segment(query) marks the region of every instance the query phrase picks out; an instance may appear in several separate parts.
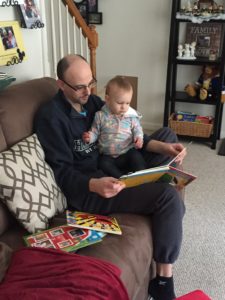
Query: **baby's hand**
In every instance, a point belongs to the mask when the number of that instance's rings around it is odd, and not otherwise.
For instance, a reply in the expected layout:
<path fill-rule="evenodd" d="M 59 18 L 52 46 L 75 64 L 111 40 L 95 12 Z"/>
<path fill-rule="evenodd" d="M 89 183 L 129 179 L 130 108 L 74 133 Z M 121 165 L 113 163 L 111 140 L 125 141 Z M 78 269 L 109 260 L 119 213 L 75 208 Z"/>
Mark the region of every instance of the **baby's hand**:
<path fill-rule="evenodd" d="M 143 145 L 143 139 L 139 137 L 136 137 L 134 140 L 134 144 L 136 149 L 141 149 Z"/>
<path fill-rule="evenodd" d="M 89 143 L 90 141 L 90 132 L 84 132 L 82 136 L 82 138 L 85 143 Z"/>

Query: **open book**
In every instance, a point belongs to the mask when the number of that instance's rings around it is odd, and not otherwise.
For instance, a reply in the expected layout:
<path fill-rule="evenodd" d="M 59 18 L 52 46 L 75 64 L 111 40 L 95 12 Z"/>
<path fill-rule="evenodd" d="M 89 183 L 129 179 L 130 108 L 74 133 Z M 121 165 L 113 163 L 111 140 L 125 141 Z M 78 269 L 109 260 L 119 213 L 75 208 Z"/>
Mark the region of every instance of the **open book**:
<path fill-rule="evenodd" d="M 34 247 L 50 248 L 59 249 L 63 251 L 70 252 L 74 252 L 79 249 L 93 244 L 102 241 L 102 239 L 105 235 L 105 233 L 99 232 L 92 230 L 87 229 L 75 228 L 71 226 L 65 225 L 60 226 L 56 227 L 43 231 L 23 237 L 24 240 L 27 246 Z"/>
<path fill-rule="evenodd" d="M 196 179 L 196 176 L 179 169 L 175 166 L 176 164 L 175 162 L 180 155 L 182 155 L 183 151 L 185 151 L 186 147 L 174 158 L 169 162 L 169 164 L 163 166 L 152 168 L 147 169 L 124 175 L 118 179 L 124 183 L 125 183 L 126 187 L 132 187 L 146 183 L 151 182 L 167 182 L 179 188 L 181 188 L 185 186 L 191 182 L 195 179 Z"/>

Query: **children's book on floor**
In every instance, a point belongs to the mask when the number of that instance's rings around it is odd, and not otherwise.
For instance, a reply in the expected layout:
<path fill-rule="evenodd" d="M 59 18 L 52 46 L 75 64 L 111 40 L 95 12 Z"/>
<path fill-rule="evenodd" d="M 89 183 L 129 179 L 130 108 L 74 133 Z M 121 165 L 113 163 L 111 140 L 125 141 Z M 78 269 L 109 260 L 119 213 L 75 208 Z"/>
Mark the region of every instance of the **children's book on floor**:
<path fill-rule="evenodd" d="M 163 166 L 152 168 L 147 169 L 121 176 L 119 179 L 121 182 L 125 183 L 126 187 L 132 187 L 146 183 L 151 182 L 167 182 L 179 188 L 182 188 L 194 180 L 197 177 L 195 175 L 188 173 L 182 170 L 177 168 L 176 165 L 175 161 L 176 161 L 179 155 L 182 155 L 182 153 L 186 148 L 178 154 L 174 159 L 169 162 L 169 164 Z"/>
<path fill-rule="evenodd" d="M 78 228 L 74 228 L 73 226 L 63 225 L 60 226 L 56 227 L 43 231 L 34 234 L 28 235 L 23 237 L 26 245 L 32 247 L 52 248 L 57 249 L 68 252 L 74 252 L 81 248 L 97 243 L 102 241 L 102 238 L 106 235 L 101 232 L 97 232 L 93 230 Z"/>
<path fill-rule="evenodd" d="M 117 221 L 114 217 L 101 215 L 87 213 L 85 212 L 72 211 L 68 210 L 66 212 L 67 220 L 67 224 L 71 226 L 74 226 L 80 228 L 84 228 L 93 230 L 103 232 L 121 235 L 122 233 L 121 229 Z"/>

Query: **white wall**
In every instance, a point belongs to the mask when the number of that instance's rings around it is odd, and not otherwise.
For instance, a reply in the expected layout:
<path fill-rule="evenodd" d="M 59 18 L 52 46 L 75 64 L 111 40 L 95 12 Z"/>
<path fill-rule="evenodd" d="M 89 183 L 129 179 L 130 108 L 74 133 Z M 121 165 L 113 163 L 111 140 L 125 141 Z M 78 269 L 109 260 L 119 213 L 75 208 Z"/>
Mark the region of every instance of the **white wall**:
<path fill-rule="evenodd" d="M 147 129 L 155 129 L 162 126 L 163 118 L 168 52 L 171 6 L 172 0 L 168 1 L 160 0 L 143 0 L 139 1 L 133 0 L 115 0 L 111 1 L 107 0 L 98 0 L 99 10 L 103 12 L 103 25 L 98 25 L 97 30 L 99 34 L 99 47 L 97 53 L 97 71 L 99 83 L 98 90 L 102 93 L 104 85 L 109 78 L 117 74 L 121 74 L 134 76 L 138 76 L 138 109 L 143 115 L 143 126 Z M 192 111 L 198 110 L 200 114 L 212 114 L 212 106 L 188 105 L 182 109 Z M 224 110 L 222 128 L 221 137 L 225 137 L 225 112 Z M 189 79 L 182 78 L 181 85 L 181 91 Z M 200 74 L 195 74 L 193 78 L 193 72 L 190 80 L 194 82 Z"/>
<path fill-rule="evenodd" d="M 142 123 L 145 128 L 154 129 L 161 127 L 163 121 L 164 99 L 164 95 L 166 83 L 166 70 L 168 49 L 170 18 L 170 9 L 171 1 L 158 0 L 153 1 L 145 0 L 140 1 L 132 0 L 115 0 L 111 1 L 103 0 L 98 0 L 99 10 L 103 12 L 103 25 L 98 25 L 97 30 L 99 34 L 99 47 L 97 53 L 97 71 L 99 83 L 98 89 L 101 93 L 108 79 L 116 74 L 134 76 L 138 76 L 138 109 L 143 115 L 143 119 Z"/>
<path fill-rule="evenodd" d="M 21 29 L 25 48 L 26 57 L 27 55 L 27 60 L 17 65 L 9 66 L 0 66 L 0 71 L 16 77 L 16 82 L 21 82 L 25 80 L 35 78 L 42 77 L 44 73 L 43 68 L 43 64 L 42 41 L 42 29 Z M 0 21 L 11 21 L 15 20 L 20 21 L 17 5 L 12 7 L 0 7 Z M 39 1 L 36 2 L 39 4 Z"/>
<path fill-rule="evenodd" d="M 99 45 L 97 52 L 98 92 L 103 95 L 104 91 L 104 87 L 109 78 L 117 74 L 134 76 L 138 76 L 138 109 L 143 115 L 142 123 L 144 128 L 153 130 L 162 126 L 163 118 L 168 51 L 171 6 L 172 0 L 168 1 L 160 0 L 143 0 L 139 1 L 135 0 L 98 0 L 99 11 L 103 12 L 103 25 L 97 25 L 97 29 L 99 36 Z M 48 74 L 49 64 L 52 60 L 51 54 L 47 52 L 47 41 L 45 28 L 43 29 L 21 29 L 23 36 L 28 60 L 19 65 L 7 67 L 0 67 L 0 71 L 4 71 L 16 77 L 18 82 L 33 78 L 37 78 Z M 18 15 L 16 12 L 16 7 L 0 7 L 0 20 L 5 21 L 18 19 Z M 43 20 L 45 24 L 45 13 L 44 2 L 49 0 L 39 0 L 42 10 Z M 223 123 L 221 136 L 225 138 L 225 120 Z M 194 111 L 196 107 L 186 109 Z"/>

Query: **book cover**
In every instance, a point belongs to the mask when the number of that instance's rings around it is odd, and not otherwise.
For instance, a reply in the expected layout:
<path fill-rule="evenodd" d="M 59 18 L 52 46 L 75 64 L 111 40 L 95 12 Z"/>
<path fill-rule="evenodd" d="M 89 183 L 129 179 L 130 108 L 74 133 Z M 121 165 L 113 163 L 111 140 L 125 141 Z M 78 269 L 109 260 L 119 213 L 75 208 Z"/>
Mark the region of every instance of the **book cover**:
<path fill-rule="evenodd" d="M 122 233 L 121 229 L 117 221 L 114 217 L 94 214 L 92 214 L 84 212 L 73 211 L 67 210 L 66 212 L 67 220 L 67 224 L 71 226 L 74 226 L 80 228 L 84 228 L 93 230 L 103 232 L 121 235 Z"/>
<path fill-rule="evenodd" d="M 189 22 L 191 23 L 187 23 L 186 28 L 186 39 L 185 43 L 189 44 L 195 41 L 196 43 L 195 56 L 201 58 L 209 58 L 210 53 L 215 53 L 217 57 L 221 57 L 221 48 L 223 36 L 223 27 L 221 23 L 203 23 L 199 24 L 193 23 Z"/>
<path fill-rule="evenodd" d="M 208 297 L 203 291 L 199 290 L 196 290 L 192 292 L 180 297 L 176 298 L 178 300 L 178 299 L 181 300 L 210 300 L 212 299 Z"/>
<path fill-rule="evenodd" d="M 167 182 L 179 188 L 182 188 L 194 180 L 197 177 L 195 175 L 188 173 L 182 170 L 175 167 L 175 162 L 179 155 L 183 154 L 182 153 L 186 148 L 182 151 L 166 165 L 158 167 L 146 169 L 125 175 L 121 176 L 119 180 L 125 183 L 126 187 L 133 187 L 142 184 L 150 182 Z"/>
<path fill-rule="evenodd" d="M 104 233 L 98 232 L 91 230 L 79 228 L 75 228 L 71 226 L 63 225 L 61 226 L 55 227 L 38 233 L 25 236 L 23 238 L 27 246 L 34 247 L 50 248 L 59 249 L 63 251 L 70 252 L 74 252 L 79 249 L 93 244 L 102 241 L 102 239 L 105 235 Z"/>

